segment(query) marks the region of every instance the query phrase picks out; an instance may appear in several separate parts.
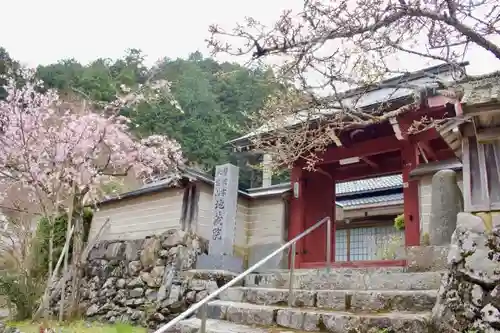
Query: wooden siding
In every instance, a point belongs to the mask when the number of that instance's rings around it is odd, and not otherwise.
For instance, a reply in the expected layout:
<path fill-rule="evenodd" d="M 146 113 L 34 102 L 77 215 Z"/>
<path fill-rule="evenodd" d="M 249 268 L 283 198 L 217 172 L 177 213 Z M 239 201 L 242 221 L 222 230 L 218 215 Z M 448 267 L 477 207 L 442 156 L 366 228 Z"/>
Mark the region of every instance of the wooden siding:
<path fill-rule="evenodd" d="M 147 194 L 134 198 L 125 199 L 102 205 L 99 210 L 95 212 L 89 236 L 91 239 L 97 233 L 104 223 L 107 218 L 111 218 L 108 227 L 103 233 L 101 239 L 106 240 L 129 239 L 141 239 L 153 235 L 161 233 L 169 229 L 180 227 L 180 220 L 182 207 L 183 189 L 178 188 L 175 188 L 152 194 Z"/>

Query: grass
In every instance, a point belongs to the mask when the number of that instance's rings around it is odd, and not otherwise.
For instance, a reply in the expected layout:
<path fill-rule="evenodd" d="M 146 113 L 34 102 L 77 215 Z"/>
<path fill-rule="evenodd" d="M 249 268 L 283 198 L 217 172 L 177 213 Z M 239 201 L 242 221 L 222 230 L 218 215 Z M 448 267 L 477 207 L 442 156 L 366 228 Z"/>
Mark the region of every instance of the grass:
<path fill-rule="evenodd" d="M 145 333 L 148 331 L 144 328 L 119 323 L 119 324 L 110 325 L 93 322 L 93 323 L 81 321 L 74 321 L 76 322 L 58 324 L 58 322 L 49 322 L 43 326 L 53 328 L 56 333 L 132 333 Z M 22 322 L 9 322 L 7 325 L 17 327 L 22 333 L 39 333 L 39 329 L 42 324 L 33 323 L 29 321 Z"/>

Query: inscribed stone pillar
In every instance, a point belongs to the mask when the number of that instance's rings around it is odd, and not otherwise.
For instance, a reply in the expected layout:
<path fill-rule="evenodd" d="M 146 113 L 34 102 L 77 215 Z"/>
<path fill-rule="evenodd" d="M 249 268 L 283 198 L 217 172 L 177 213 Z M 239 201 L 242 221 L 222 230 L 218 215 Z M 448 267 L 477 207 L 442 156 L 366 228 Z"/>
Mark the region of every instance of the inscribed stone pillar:
<path fill-rule="evenodd" d="M 236 226 L 237 196 L 238 198 L 238 176 L 239 168 L 231 164 L 224 164 L 216 167 L 214 186 L 213 201 L 212 237 L 209 244 L 209 253 L 217 254 L 232 255 L 234 243 Z"/>
<path fill-rule="evenodd" d="M 209 243 L 208 255 L 198 256 L 197 269 L 219 269 L 237 272 L 241 271 L 243 267 L 243 262 L 241 258 L 233 256 L 236 234 L 236 221 L 238 190 L 238 180 L 239 168 L 231 164 L 216 166 L 214 185 L 212 215 L 212 225 Z"/>
<path fill-rule="evenodd" d="M 441 170 L 436 173 L 432 179 L 431 206 L 431 211 L 429 227 L 429 235 L 430 245 L 443 245 L 450 244 L 452 235 L 456 227 L 458 213 L 463 211 L 463 200 L 461 191 L 457 183 L 456 173 L 451 170 Z"/>

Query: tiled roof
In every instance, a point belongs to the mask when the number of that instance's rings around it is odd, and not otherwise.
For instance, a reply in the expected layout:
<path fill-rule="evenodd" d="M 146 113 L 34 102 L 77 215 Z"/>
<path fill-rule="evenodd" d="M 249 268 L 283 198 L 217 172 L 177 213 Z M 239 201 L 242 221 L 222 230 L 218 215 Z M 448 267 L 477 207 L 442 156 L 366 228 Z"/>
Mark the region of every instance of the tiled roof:
<path fill-rule="evenodd" d="M 337 106 L 356 108 L 358 109 L 372 106 L 382 102 L 388 102 L 388 97 L 391 101 L 412 96 L 415 92 L 414 88 L 405 87 L 406 84 L 423 88 L 437 88 L 436 77 L 445 82 L 454 81 L 452 67 L 448 65 L 439 65 L 420 70 L 416 72 L 396 77 L 382 81 L 375 89 L 368 89 L 365 87 L 358 88 L 344 93 L 345 96 Z M 248 140 L 257 135 L 271 132 L 277 129 L 290 127 L 307 121 L 332 115 L 340 111 L 337 107 L 331 109 L 309 110 L 301 111 L 293 115 L 289 115 L 284 118 L 276 119 L 276 123 L 264 125 L 252 132 L 227 142 L 237 146 L 248 144 Z M 465 67 L 469 63 L 461 63 L 460 66 Z"/>
<path fill-rule="evenodd" d="M 468 82 L 463 83 L 461 86 L 464 91 L 464 95 L 461 101 L 463 104 L 472 105 L 495 102 L 499 102 L 500 98 L 500 80 L 499 73 L 496 72 L 483 77 L 479 79 Z"/>
<path fill-rule="evenodd" d="M 398 188 L 402 186 L 402 175 L 392 175 L 390 176 L 386 176 L 374 178 L 353 181 L 336 184 L 336 195 L 341 195 L 356 194 L 366 192 L 378 191 L 387 189 Z"/>
<path fill-rule="evenodd" d="M 403 200 L 403 193 L 393 193 L 395 194 L 390 194 L 375 196 L 365 197 L 352 199 L 342 200 L 337 200 L 336 203 L 344 208 L 351 208 L 355 206 L 360 206 L 384 203 L 386 204 L 398 202 Z"/>

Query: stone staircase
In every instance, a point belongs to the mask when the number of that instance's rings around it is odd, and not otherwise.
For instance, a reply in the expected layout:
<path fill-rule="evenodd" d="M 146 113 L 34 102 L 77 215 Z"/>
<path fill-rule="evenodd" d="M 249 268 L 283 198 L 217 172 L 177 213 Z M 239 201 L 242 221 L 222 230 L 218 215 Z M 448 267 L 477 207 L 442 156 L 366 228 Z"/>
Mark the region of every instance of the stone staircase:
<path fill-rule="evenodd" d="M 234 287 L 221 294 L 220 299 L 209 303 L 207 314 L 206 333 L 281 333 L 304 332 L 361 333 L 386 333 L 390 332 L 405 333 L 432 333 L 429 322 L 430 312 L 435 303 L 442 275 L 441 271 L 417 272 L 406 272 L 400 268 L 387 268 L 385 269 L 332 269 L 329 273 L 325 270 L 297 270 L 294 279 L 293 307 L 288 306 L 289 290 L 289 276 L 287 271 L 279 271 L 261 274 L 251 274 L 245 280 L 243 286 Z M 181 322 L 175 331 L 183 333 L 197 333 L 202 321 L 198 318 L 191 318 Z"/>

